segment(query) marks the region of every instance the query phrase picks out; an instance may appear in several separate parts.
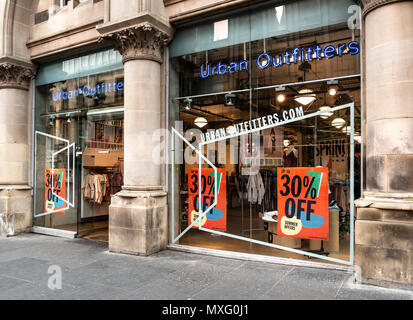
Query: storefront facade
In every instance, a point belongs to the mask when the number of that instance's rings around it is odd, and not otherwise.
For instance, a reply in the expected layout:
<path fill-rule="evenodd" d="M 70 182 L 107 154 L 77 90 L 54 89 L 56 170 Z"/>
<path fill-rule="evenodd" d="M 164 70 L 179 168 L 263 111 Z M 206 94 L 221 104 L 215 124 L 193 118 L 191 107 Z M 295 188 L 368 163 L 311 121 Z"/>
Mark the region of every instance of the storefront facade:
<path fill-rule="evenodd" d="M 2 233 L 12 235 L 29 231 L 107 241 L 112 252 L 147 255 L 170 247 L 208 251 L 212 249 L 235 254 L 249 254 L 287 259 L 354 266 L 363 280 L 411 284 L 413 220 L 412 213 L 411 159 L 412 67 L 408 53 L 412 46 L 412 3 L 408 1 L 309 1 L 209 1 L 201 7 L 194 1 L 88 1 L 69 1 L 64 8 L 57 8 L 53 1 L 34 1 L 32 5 L 6 2 L 3 9 L 7 13 L 22 12 L 22 21 L 10 20 L 9 36 L 21 32 L 28 36 L 21 46 L 4 38 L 0 95 L 4 97 L 1 118 L 3 132 L 0 183 Z M 311 221 L 313 206 L 323 213 L 315 226 Z M 83 21 L 74 27 L 73 21 Z"/>
<path fill-rule="evenodd" d="M 252 6 L 229 15 L 177 29 L 173 41 L 169 47 L 170 67 L 170 100 L 171 126 L 180 131 L 185 139 L 174 138 L 174 154 L 170 156 L 176 165 L 171 195 L 175 195 L 170 214 L 174 222 L 173 244 L 309 261 L 308 257 L 322 261 L 353 265 L 354 258 L 353 231 L 354 212 L 349 204 L 354 195 L 355 183 L 360 187 L 360 157 L 356 158 L 354 147 L 360 156 L 360 143 L 350 142 L 361 137 L 360 32 L 349 28 L 347 10 L 354 2 L 323 1 L 317 6 L 294 2 L 274 7 L 273 3 Z M 309 190 L 309 176 L 281 175 L 282 168 L 305 168 L 309 172 L 316 172 L 318 167 L 329 167 L 328 188 L 312 199 L 324 208 L 317 208 L 326 213 L 323 217 L 303 217 L 309 210 L 305 189 Z M 222 174 L 221 189 L 225 189 L 225 195 L 207 191 L 199 211 L 197 188 L 199 162 L 187 142 L 195 146 L 205 143 L 202 153 L 209 161 L 202 164 L 203 176 L 213 172 L 212 165 Z M 211 207 L 217 197 L 216 206 L 202 223 L 203 230 L 198 230 L 198 224 L 189 228 L 199 214 Z M 298 219 L 282 218 L 279 212 L 298 211 L 298 202 L 304 214 L 291 212 Z M 352 103 L 354 114 L 351 120 L 351 108 L 335 109 Z M 319 225 L 311 226 L 313 219 L 320 219 Z M 281 204 L 284 193 L 289 202 Z M 329 230 L 329 234 L 322 234 L 324 227 Z M 324 109 L 327 114 L 316 114 Z M 355 163 L 358 174 L 354 175 Z"/>
<path fill-rule="evenodd" d="M 85 237 L 96 240 L 108 241 L 107 230 L 107 218 L 111 201 L 111 196 L 119 192 L 123 184 L 124 160 L 124 77 L 122 59 L 119 53 L 111 49 L 102 50 L 42 65 L 38 70 L 35 82 L 35 120 L 34 153 L 34 212 L 33 229 L 38 232 L 45 232 L 49 229 L 54 229 L 72 236 Z"/>

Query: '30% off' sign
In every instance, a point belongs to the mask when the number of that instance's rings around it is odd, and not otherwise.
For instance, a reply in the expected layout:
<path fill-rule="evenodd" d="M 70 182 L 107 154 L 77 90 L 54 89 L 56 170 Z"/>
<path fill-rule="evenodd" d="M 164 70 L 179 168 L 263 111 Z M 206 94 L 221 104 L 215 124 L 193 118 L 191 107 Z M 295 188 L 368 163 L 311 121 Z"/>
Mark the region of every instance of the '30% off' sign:
<path fill-rule="evenodd" d="M 315 240 L 329 241 L 329 207 L 328 168 L 278 168 L 278 235 L 281 236 Z"/>

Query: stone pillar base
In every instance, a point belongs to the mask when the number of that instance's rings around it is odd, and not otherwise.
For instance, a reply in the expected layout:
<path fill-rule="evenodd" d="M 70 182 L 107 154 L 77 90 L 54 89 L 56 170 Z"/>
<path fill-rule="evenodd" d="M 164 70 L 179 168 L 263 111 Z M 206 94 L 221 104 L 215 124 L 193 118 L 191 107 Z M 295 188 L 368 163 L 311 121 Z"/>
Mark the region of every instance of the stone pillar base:
<path fill-rule="evenodd" d="M 358 276 L 362 282 L 384 286 L 392 286 L 397 283 L 400 286 L 413 286 L 413 211 L 404 211 L 400 210 L 375 208 L 373 203 L 370 207 L 357 209 L 357 219 L 355 229 L 355 264 L 360 268 Z"/>
<path fill-rule="evenodd" d="M 12 236 L 29 231 L 32 225 L 32 201 L 31 188 L 28 186 L 0 186 L 0 237 L 7 237 Z"/>
<path fill-rule="evenodd" d="M 146 256 L 156 253 L 166 248 L 168 241 L 168 218 L 167 193 L 155 188 L 146 188 L 147 191 L 141 191 L 137 188 L 125 188 L 121 192 L 112 197 L 112 203 L 110 207 L 109 224 L 109 250 L 112 252 Z"/>

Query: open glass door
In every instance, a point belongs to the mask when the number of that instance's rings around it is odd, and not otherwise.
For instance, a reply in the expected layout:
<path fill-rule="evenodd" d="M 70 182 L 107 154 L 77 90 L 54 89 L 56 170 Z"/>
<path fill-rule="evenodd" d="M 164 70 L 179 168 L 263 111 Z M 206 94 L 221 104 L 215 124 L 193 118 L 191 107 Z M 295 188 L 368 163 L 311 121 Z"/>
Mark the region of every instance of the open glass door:
<path fill-rule="evenodd" d="M 123 90 L 124 86 L 123 69 L 81 77 L 53 83 L 36 86 L 35 130 L 35 155 L 34 182 L 35 186 L 34 203 L 34 227 L 43 229 L 38 231 L 43 233 L 74 237 L 81 237 L 91 240 L 108 242 L 108 225 L 111 196 L 120 191 L 123 184 L 124 138 L 124 107 Z"/>
<path fill-rule="evenodd" d="M 35 141 L 34 188 L 35 192 L 34 199 L 34 226 L 49 229 L 54 229 L 68 232 L 65 234 L 74 236 L 77 232 L 77 225 L 76 180 L 76 144 L 66 139 L 60 138 L 57 131 L 69 129 L 67 125 L 60 128 L 57 126 L 49 133 L 35 131 Z"/>

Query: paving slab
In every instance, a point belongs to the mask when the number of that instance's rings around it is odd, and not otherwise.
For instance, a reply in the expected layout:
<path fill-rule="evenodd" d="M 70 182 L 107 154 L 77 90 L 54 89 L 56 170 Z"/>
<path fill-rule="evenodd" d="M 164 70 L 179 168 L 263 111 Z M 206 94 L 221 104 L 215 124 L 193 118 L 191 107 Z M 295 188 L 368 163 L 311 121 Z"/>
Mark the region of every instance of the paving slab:
<path fill-rule="evenodd" d="M 0 300 L 116 300 L 120 299 L 145 300 L 205 300 L 209 301 L 230 300 L 351 300 L 413 300 L 413 291 L 390 289 L 355 284 L 352 274 L 339 271 L 313 268 L 297 267 L 200 255 L 167 250 L 148 257 L 135 256 L 110 253 L 106 244 L 78 239 L 71 240 L 31 234 L 27 234 L 7 239 L 0 239 Z M 59 267 L 62 272 L 62 290 L 53 290 L 49 289 L 49 282 L 53 274 L 49 274 L 50 266 Z"/>

